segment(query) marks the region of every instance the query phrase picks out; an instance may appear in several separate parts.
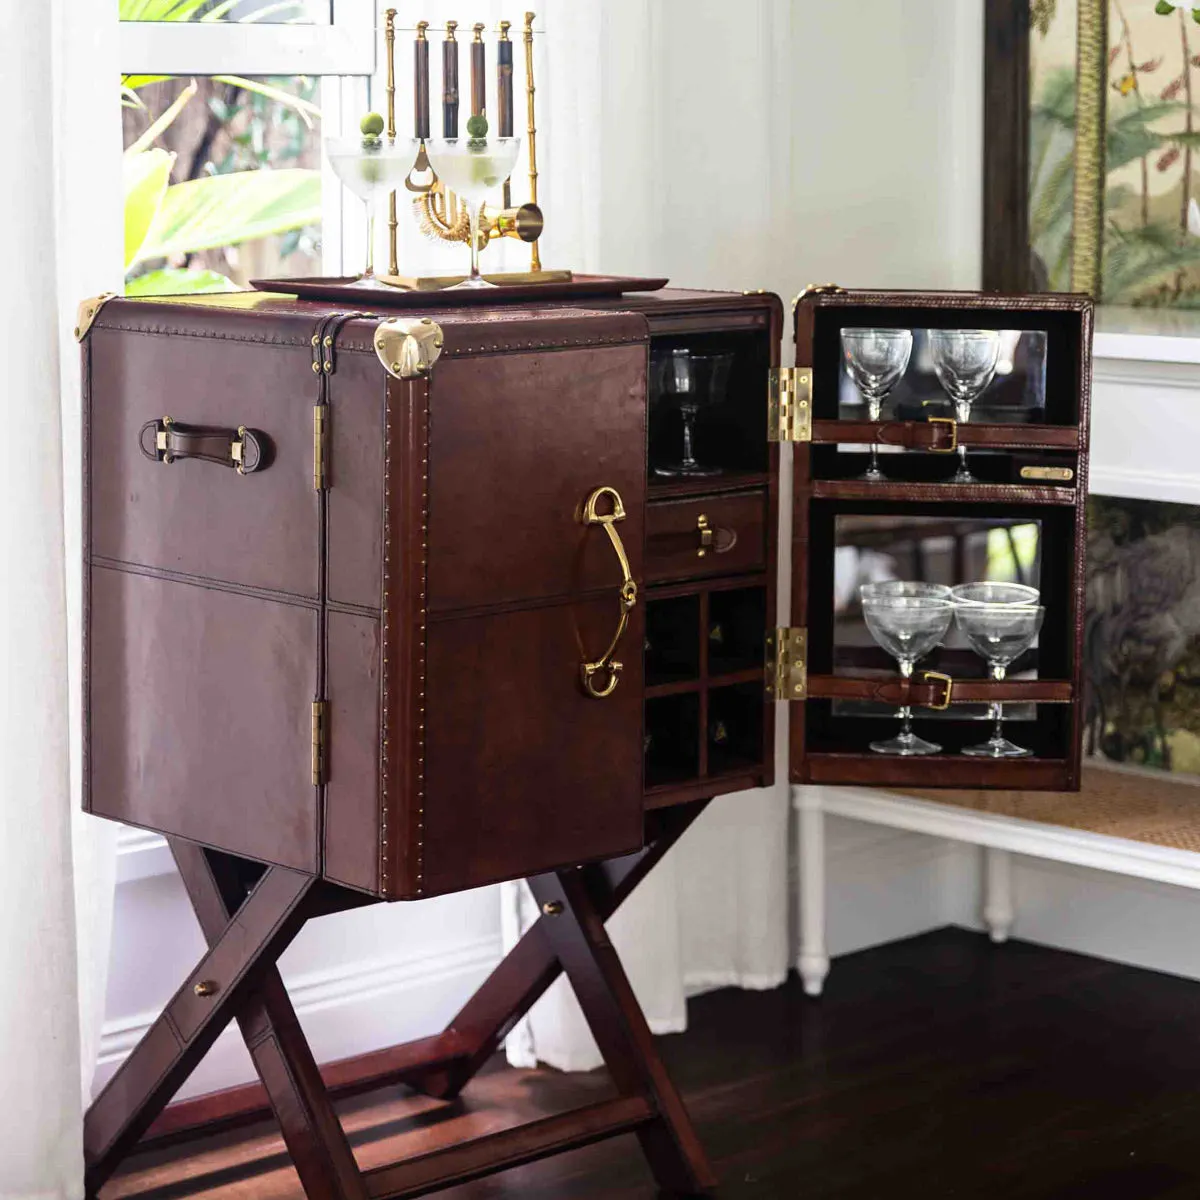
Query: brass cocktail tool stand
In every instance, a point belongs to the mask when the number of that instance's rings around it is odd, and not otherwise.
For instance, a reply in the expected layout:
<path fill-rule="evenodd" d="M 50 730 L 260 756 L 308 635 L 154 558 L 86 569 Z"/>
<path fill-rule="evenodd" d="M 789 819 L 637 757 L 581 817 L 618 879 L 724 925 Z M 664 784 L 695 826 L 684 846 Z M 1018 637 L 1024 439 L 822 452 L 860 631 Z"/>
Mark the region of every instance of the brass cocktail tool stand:
<path fill-rule="evenodd" d="M 527 12 L 523 21 L 526 76 L 529 202 L 513 206 L 511 179 L 504 181 L 502 207 L 496 213 L 480 210 L 480 250 L 499 238 L 512 237 L 531 245 L 531 268 L 525 272 L 483 273 L 491 283 L 569 282 L 573 277 L 571 271 L 542 269 L 539 242 L 545 220 L 538 204 L 533 12 Z M 419 154 L 404 186 L 415 194 L 411 206 L 421 231 L 434 241 L 466 243 L 470 236 L 470 219 L 454 194 L 444 187 L 431 168 L 424 142 L 431 135 L 428 22 L 420 21 L 417 26 L 414 60 L 414 135 L 420 144 Z M 498 137 L 511 137 L 514 132 L 513 45 L 509 37 L 510 21 L 500 21 L 497 48 Z M 458 21 L 448 21 L 443 46 L 443 128 L 445 137 L 459 136 Z M 398 236 L 396 192 L 390 196 L 389 244 L 389 274 L 380 281 L 409 290 L 439 290 L 461 281 L 465 276 L 400 276 L 398 266 Z M 486 104 L 486 55 L 483 23 L 475 24 L 470 45 L 471 115 L 483 115 Z M 395 137 L 395 9 L 388 9 L 386 28 L 389 136 Z"/>

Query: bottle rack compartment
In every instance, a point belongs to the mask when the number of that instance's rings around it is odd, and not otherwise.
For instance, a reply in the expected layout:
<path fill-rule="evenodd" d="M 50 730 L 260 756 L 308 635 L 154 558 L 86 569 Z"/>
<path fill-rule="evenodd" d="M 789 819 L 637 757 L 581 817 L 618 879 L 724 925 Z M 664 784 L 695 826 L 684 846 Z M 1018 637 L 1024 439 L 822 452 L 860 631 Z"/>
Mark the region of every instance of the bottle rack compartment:
<path fill-rule="evenodd" d="M 768 606 L 765 582 L 732 586 L 727 582 L 702 591 L 647 599 L 646 624 L 645 786 L 649 789 L 665 788 L 724 777 L 762 772 L 767 751 L 763 662 Z"/>

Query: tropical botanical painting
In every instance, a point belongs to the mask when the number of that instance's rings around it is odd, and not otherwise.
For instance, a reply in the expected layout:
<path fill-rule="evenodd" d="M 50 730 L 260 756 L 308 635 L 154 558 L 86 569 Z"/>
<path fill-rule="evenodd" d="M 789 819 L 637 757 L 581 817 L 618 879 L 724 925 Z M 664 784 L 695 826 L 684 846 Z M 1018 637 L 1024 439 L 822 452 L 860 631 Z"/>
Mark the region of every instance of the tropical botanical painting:
<path fill-rule="evenodd" d="M 321 203 L 318 84 L 313 78 L 260 79 L 220 76 L 193 78 L 126 74 L 120 81 L 123 108 L 125 209 L 124 230 L 126 294 L 138 296 L 230 290 L 256 276 L 312 274 L 319 263 Z M 310 12 L 305 2 L 294 0 L 120 0 L 120 14 L 123 21 L 304 21 Z"/>
<path fill-rule="evenodd" d="M 1103 215 L 1098 247 L 1099 298 L 1106 303 L 1152 306 L 1200 307 L 1200 90 L 1200 8 L 1157 0 L 1031 0 L 1030 236 L 1038 285 L 1053 290 L 1070 290 L 1073 276 L 1074 214 L 1078 209 L 1075 174 L 1076 133 L 1104 141 L 1103 176 L 1083 183 L 1094 188 Z M 1107 16 L 1103 123 L 1088 124 L 1082 111 L 1077 120 L 1077 84 L 1077 38 L 1081 21 L 1092 20 L 1101 32 Z"/>
<path fill-rule="evenodd" d="M 1085 751 L 1115 760 L 1200 775 L 1200 507 L 1154 501 L 1093 497 L 1089 502 L 1089 526 L 1084 661 L 1086 681 Z"/>

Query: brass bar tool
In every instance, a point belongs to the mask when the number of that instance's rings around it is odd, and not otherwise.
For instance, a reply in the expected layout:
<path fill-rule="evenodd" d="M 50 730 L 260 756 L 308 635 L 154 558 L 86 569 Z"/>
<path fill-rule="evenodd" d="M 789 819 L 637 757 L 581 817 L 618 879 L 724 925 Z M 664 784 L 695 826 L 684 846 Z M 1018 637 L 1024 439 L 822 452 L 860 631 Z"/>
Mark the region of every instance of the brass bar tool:
<path fill-rule="evenodd" d="M 385 15 L 385 35 L 387 66 L 387 135 L 390 142 L 394 142 L 396 135 L 395 82 L 395 18 L 398 11 L 394 8 L 388 8 Z M 398 218 L 396 193 L 394 189 L 389 194 L 389 214 L 388 219 L 389 241 L 389 273 L 397 276 L 399 272 L 398 257 Z"/>
<path fill-rule="evenodd" d="M 501 21 L 499 40 L 497 44 L 497 87 L 499 114 L 499 128 L 498 133 L 501 138 L 511 138 L 514 132 L 513 53 L 513 47 L 509 37 L 510 21 Z M 503 187 L 503 207 L 506 211 L 512 207 L 511 186 L 511 178 L 505 180 Z"/>
<path fill-rule="evenodd" d="M 473 28 L 474 38 L 470 47 L 471 89 L 471 116 L 486 115 L 486 50 L 483 40 L 483 31 L 485 27 L 483 23 L 476 23 Z"/>
<path fill-rule="evenodd" d="M 422 195 L 430 190 L 436 182 L 436 176 L 432 169 L 428 158 L 426 141 L 431 135 L 429 44 L 427 37 L 428 22 L 421 20 L 417 26 L 417 36 L 414 45 L 414 136 L 419 142 L 419 150 L 416 160 L 405 181 L 406 190 Z"/>
<path fill-rule="evenodd" d="M 535 12 L 526 12 L 524 16 L 524 37 L 527 83 L 527 104 L 530 204 L 538 206 L 538 177 L 536 153 L 536 129 L 533 28 Z M 531 271 L 541 271 L 541 261 L 538 241 L 534 240 L 531 246 Z"/>
<path fill-rule="evenodd" d="M 443 46 L 443 138 L 458 138 L 459 108 L 459 60 L 458 45 L 455 35 L 458 22 L 448 21 L 446 27 L 446 39 Z"/>

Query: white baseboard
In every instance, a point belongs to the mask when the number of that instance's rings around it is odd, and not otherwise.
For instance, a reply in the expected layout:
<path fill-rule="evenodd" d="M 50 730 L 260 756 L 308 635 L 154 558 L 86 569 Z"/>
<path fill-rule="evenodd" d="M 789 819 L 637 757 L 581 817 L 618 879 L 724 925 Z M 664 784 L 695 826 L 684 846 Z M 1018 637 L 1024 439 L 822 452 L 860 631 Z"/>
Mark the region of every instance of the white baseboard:
<path fill-rule="evenodd" d="M 471 939 L 442 951 L 348 963 L 331 970 L 314 971 L 287 980 L 288 991 L 318 1061 L 326 1062 L 432 1034 L 444 1026 L 447 1017 L 470 995 L 502 957 L 498 937 Z M 253 1080 L 254 1072 L 235 1025 L 226 1030 L 179 1095 L 184 1097 Z M 102 1034 L 96 1088 L 104 1084 L 158 1016 L 154 1010 L 105 1022 Z"/>

